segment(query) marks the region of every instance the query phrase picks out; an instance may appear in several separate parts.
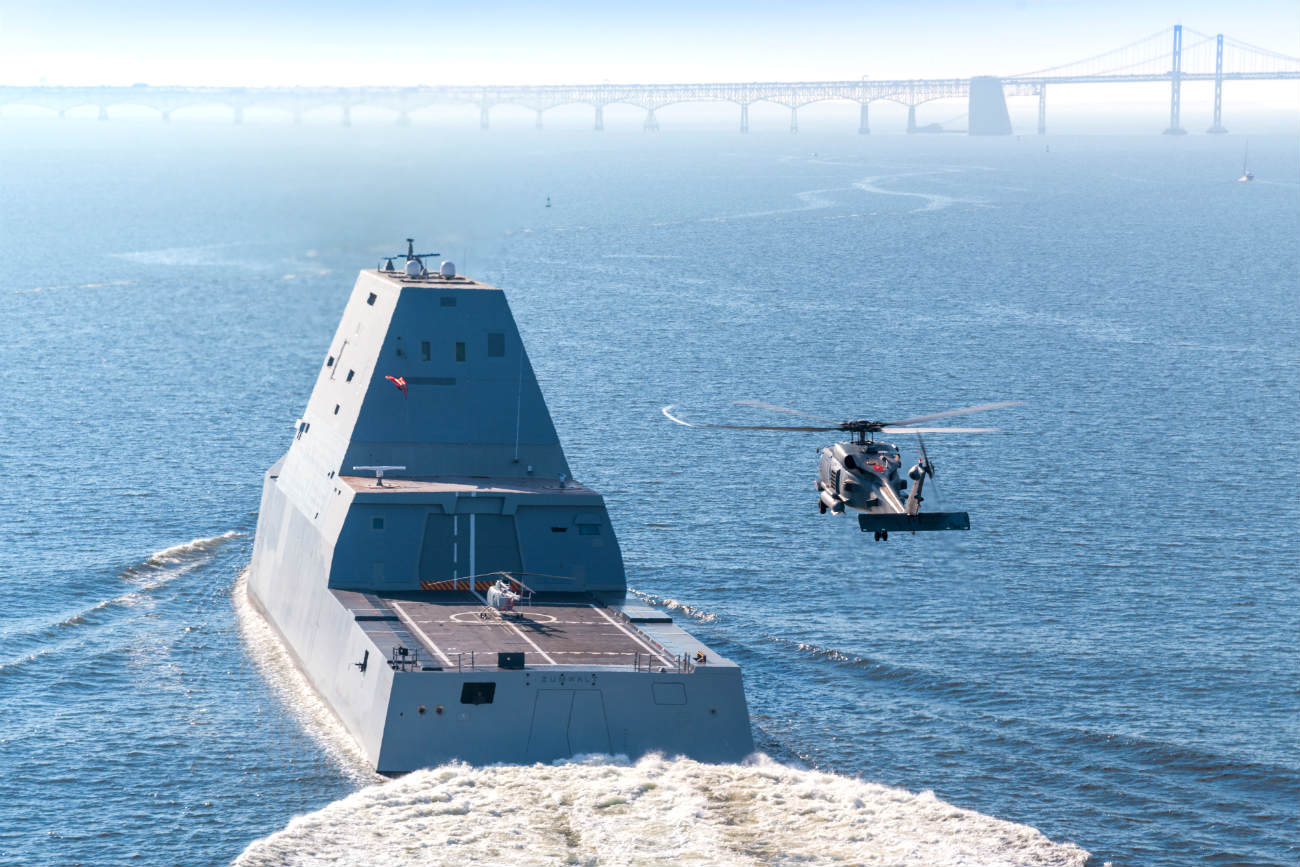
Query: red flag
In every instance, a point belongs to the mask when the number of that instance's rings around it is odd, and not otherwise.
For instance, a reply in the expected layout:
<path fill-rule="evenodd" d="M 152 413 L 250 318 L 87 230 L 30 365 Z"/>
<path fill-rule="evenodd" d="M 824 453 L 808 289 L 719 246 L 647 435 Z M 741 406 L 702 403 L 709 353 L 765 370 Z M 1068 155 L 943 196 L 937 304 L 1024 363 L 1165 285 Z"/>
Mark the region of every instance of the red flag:
<path fill-rule="evenodd" d="M 403 394 L 405 399 L 408 397 L 408 384 L 404 377 L 385 376 L 386 379 L 394 384 Z"/>

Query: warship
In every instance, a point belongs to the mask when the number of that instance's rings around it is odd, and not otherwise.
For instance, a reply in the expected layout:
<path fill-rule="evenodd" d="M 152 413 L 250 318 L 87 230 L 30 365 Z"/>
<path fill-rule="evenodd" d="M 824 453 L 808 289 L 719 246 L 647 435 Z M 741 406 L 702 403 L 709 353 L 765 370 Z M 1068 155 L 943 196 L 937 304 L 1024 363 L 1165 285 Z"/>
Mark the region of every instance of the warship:
<path fill-rule="evenodd" d="M 302 672 L 379 773 L 398 774 L 455 760 L 476 764 L 548 762 L 583 754 L 642 755 L 653 751 L 713 762 L 739 761 L 754 750 L 740 668 L 684 631 L 671 617 L 629 594 L 621 551 L 602 496 L 574 479 L 503 291 L 457 274 L 452 262 L 430 269 L 409 240 L 404 264 L 397 255 L 359 274 L 287 452 L 266 472 L 248 583 L 248 597 L 279 637 Z"/>

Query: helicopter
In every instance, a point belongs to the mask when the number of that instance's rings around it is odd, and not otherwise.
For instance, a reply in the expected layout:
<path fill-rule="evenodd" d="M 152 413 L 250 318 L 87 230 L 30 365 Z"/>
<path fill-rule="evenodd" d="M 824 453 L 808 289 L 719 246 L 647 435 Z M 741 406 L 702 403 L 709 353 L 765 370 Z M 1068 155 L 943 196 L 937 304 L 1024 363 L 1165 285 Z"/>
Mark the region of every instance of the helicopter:
<path fill-rule="evenodd" d="M 925 531 L 970 530 L 968 512 L 922 512 L 921 507 L 926 479 L 935 479 L 935 466 L 929 458 L 921 433 L 976 434 L 994 432 L 998 428 L 916 427 L 921 424 L 943 418 L 1022 405 L 1022 401 L 1002 401 L 891 421 L 860 419 L 836 422 L 788 407 L 756 401 L 736 401 L 736 405 L 809 418 L 829 426 L 787 426 L 690 423 L 673 414 L 674 405 L 664 406 L 662 412 L 670 420 L 688 427 L 736 430 L 768 430 L 790 432 L 820 432 L 841 431 L 853 434 L 855 439 L 821 448 L 816 486 L 819 513 L 843 514 L 848 508 L 857 512 L 861 532 L 873 531 L 875 541 L 887 541 L 889 531 Z M 919 455 L 916 463 L 905 473 L 897 445 L 876 440 L 876 434 L 916 433 Z"/>

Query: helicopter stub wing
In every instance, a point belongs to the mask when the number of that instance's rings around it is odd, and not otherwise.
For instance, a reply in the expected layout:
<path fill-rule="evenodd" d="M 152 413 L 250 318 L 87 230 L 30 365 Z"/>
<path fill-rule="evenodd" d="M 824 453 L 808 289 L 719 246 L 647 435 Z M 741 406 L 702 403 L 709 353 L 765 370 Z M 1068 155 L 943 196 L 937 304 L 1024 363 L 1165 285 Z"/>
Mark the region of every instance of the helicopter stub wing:
<path fill-rule="evenodd" d="M 885 514 L 859 513 L 858 518 L 860 528 L 863 532 L 876 531 L 931 531 L 970 530 L 969 514 L 965 512 L 923 512 L 915 515 L 899 514 Z"/>

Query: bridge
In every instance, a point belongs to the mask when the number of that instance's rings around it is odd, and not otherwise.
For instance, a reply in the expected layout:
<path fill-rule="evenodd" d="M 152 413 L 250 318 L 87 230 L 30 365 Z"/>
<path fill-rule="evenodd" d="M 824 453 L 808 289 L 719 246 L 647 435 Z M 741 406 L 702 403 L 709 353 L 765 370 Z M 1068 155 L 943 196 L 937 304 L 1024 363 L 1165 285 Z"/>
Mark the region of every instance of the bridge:
<path fill-rule="evenodd" d="M 739 106 L 739 132 L 749 131 L 749 108 L 756 103 L 773 103 L 790 109 L 790 132 L 797 132 L 799 108 L 823 101 L 844 101 L 860 105 L 858 133 L 869 134 L 869 107 L 882 100 L 907 106 L 907 133 L 947 131 L 935 124 L 917 126 L 916 107 L 935 100 L 964 99 L 968 101 L 967 133 L 996 135 L 1012 133 L 1005 96 L 1035 96 L 1038 100 L 1038 134 L 1046 134 L 1047 91 L 1060 86 L 1168 82 L 1171 95 L 1168 134 L 1185 134 L 1181 116 L 1181 95 L 1184 82 L 1214 82 L 1213 121 L 1207 133 L 1223 134 L 1223 82 L 1300 80 L 1300 59 L 1219 35 L 1209 35 L 1178 25 L 1080 61 L 1026 73 L 970 78 L 730 83 L 364 87 L 175 87 L 138 84 L 130 86 L 0 86 L 0 110 L 7 106 L 36 106 L 59 113 L 88 106 L 97 106 L 100 120 L 107 120 L 109 107 L 142 106 L 156 110 L 165 122 L 178 109 L 212 105 L 228 107 L 239 124 L 248 108 L 280 110 L 300 124 L 305 112 L 337 108 L 344 126 L 350 125 L 354 107 L 382 108 L 394 112 L 398 124 L 409 125 L 411 112 L 434 106 L 471 105 L 479 107 L 481 127 L 488 128 L 493 107 L 511 105 L 535 111 L 539 130 L 546 111 L 565 105 L 586 105 L 594 108 L 594 129 L 604 129 L 604 109 L 611 105 L 629 105 L 645 110 L 644 130 L 659 131 L 656 112 L 672 104 L 724 101 Z"/>

